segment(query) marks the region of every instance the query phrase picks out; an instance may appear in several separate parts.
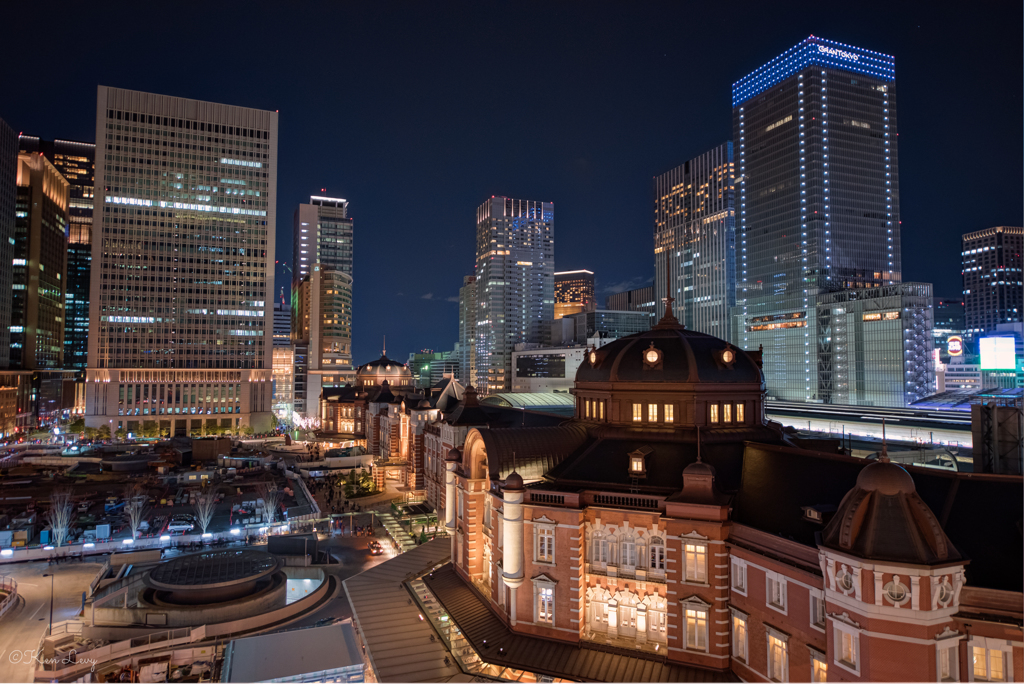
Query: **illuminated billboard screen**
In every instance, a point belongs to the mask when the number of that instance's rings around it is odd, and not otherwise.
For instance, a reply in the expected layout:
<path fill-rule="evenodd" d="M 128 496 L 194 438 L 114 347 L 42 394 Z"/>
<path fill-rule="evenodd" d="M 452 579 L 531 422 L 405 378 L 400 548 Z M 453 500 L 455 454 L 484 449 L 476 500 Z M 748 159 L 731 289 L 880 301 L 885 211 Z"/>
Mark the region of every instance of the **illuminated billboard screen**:
<path fill-rule="evenodd" d="M 982 337 L 980 342 L 981 368 L 985 370 L 1015 370 L 1016 366 L 1015 347 L 1015 337 Z"/>
<path fill-rule="evenodd" d="M 961 336 L 954 335 L 949 337 L 947 340 L 947 351 L 950 356 L 959 356 L 963 354 L 963 341 Z"/>

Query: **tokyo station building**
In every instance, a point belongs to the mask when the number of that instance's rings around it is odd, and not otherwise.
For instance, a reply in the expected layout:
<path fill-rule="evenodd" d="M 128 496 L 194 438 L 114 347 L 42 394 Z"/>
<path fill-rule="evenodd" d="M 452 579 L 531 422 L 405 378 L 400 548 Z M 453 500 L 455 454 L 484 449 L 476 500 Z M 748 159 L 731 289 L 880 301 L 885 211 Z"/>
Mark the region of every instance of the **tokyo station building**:
<path fill-rule="evenodd" d="M 890 463 L 884 449 L 876 459 L 851 458 L 831 440 L 804 440 L 764 417 L 765 384 L 759 354 L 743 351 L 718 338 L 684 329 L 668 311 L 656 327 L 590 351 L 575 379 L 576 417 L 527 426 L 486 425 L 466 428 L 464 443 L 446 454 L 443 511 L 451 546 L 440 540 L 443 558 L 412 580 L 444 616 L 445 634 L 457 634 L 462 651 L 472 651 L 480 673 L 516 673 L 520 681 L 1011 681 L 1022 679 L 1022 477 L 949 471 Z M 436 422 L 454 434 L 462 423 L 486 420 L 468 388 Z"/>

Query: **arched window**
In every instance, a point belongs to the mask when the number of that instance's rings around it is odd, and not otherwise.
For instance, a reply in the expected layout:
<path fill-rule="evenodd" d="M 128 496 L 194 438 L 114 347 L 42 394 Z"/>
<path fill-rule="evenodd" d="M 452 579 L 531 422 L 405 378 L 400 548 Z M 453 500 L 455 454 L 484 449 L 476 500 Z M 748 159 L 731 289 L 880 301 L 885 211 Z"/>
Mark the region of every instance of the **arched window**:
<path fill-rule="evenodd" d="M 655 536 L 650 538 L 648 557 L 649 562 L 648 567 L 652 574 L 663 574 L 665 571 L 665 547 L 663 537 Z"/>

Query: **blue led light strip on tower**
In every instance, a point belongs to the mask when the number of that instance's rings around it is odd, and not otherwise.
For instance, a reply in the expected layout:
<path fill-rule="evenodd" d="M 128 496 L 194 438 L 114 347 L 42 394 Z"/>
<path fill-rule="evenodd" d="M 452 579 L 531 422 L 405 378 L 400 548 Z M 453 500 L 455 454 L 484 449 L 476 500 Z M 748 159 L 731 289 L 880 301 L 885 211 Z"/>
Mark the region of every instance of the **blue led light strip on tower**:
<path fill-rule="evenodd" d="M 778 57 L 733 84 L 733 107 L 770 88 L 810 65 L 816 65 L 860 73 L 887 81 L 894 81 L 894 60 L 892 56 L 811 36 Z"/>

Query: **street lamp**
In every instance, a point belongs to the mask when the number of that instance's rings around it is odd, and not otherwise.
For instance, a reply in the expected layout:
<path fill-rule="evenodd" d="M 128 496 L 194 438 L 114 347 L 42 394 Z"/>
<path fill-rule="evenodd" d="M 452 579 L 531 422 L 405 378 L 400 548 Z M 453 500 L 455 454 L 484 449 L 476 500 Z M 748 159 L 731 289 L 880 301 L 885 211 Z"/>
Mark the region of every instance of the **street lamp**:
<path fill-rule="evenodd" d="M 50 602 L 49 625 L 47 635 L 52 637 L 52 629 L 53 607 L 53 591 L 54 573 L 48 573 L 41 575 L 44 577 L 51 577 L 51 593 Z"/>

